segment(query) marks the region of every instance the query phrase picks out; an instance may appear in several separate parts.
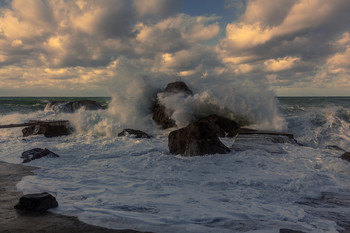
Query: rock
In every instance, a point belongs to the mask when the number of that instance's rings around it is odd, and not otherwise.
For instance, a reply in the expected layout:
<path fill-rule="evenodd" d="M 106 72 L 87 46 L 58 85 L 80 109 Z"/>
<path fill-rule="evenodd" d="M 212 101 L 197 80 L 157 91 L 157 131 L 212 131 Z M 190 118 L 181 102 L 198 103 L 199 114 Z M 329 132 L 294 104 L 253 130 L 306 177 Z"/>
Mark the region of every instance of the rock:
<path fill-rule="evenodd" d="M 340 156 L 340 158 L 349 162 L 350 162 L 350 152 L 346 152 Z"/>
<path fill-rule="evenodd" d="M 58 205 L 58 203 L 55 197 L 54 197 L 50 194 L 46 192 L 42 193 L 34 194 L 28 194 L 21 197 L 18 203 L 13 207 L 20 210 L 22 210 L 34 212 L 43 212 L 51 208 L 56 208 Z"/>
<path fill-rule="evenodd" d="M 42 134 L 46 137 L 51 137 L 64 136 L 69 135 L 74 131 L 69 122 L 70 121 L 29 121 L 30 125 L 31 123 L 32 125 L 23 129 L 22 130 L 23 137 L 26 137 L 32 135 L 38 135 Z"/>
<path fill-rule="evenodd" d="M 225 146 L 218 138 L 214 126 L 206 122 L 197 121 L 197 122 L 189 124 L 187 127 L 177 130 L 173 131 L 169 134 L 169 139 L 168 143 L 170 154 L 181 154 L 187 156 L 193 156 L 209 154 L 225 154 L 230 152 L 230 149 Z"/>
<path fill-rule="evenodd" d="M 269 153 L 274 153 L 281 154 L 285 152 L 284 148 L 279 144 L 284 144 L 286 143 L 296 145 L 302 145 L 297 142 L 292 134 L 280 132 L 270 131 L 256 130 L 244 128 L 238 129 L 238 134 L 235 138 L 234 142 L 231 148 L 232 150 L 237 151 L 255 150 L 257 149 L 265 151 Z"/>
<path fill-rule="evenodd" d="M 134 135 L 136 139 L 137 138 L 151 138 L 151 136 L 144 132 L 139 130 L 129 129 L 124 129 L 123 131 L 118 134 L 118 138 L 119 137 L 130 135 Z"/>
<path fill-rule="evenodd" d="M 174 120 L 170 118 L 171 114 L 171 110 L 168 109 L 160 103 L 158 97 L 153 107 L 153 119 L 157 124 L 161 125 L 163 129 L 171 128 L 176 126 L 176 124 Z M 185 96 L 192 95 L 193 95 L 192 91 L 190 90 L 184 82 L 179 81 L 177 82 L 169 83 L 162 93 L 166 94 L 167 95 L 173 95 L 179 93 L 184 93 Z"/>
<path fill-rule="evenodd" d="M 58 155 L 51 151 L 45 148 L 46 149 L 39 148 L 35 148 L 30 150 L 29 150 L 22 153 L 21 158 L 24 159 L 23 163 L 27 163 L 33 160 L 41 158 L 46 156 L 53 157 L 59 157 Z"/>
<path fill-rule="evenodd" d="M 299 231 L 288 229 L 280 229 L 279 233 L 306 233 L 302 231 Z"/>
<path fill-rule="evenodd" d="M 230 137 L 234 137 L 238 132 L 238 130 L 240 127 L 238 123 L 234 121 L 224 117 L 219 116 L 214 114 L 203 118 L 198 121 L 205 122 L 212 124 L 214 126 L 216 133 L 217 136 L 220 137 L 226 137 L 224 136 Z"/>
<path fill-rule="evenodd" d="M 346 151 L 342 148 L 336 145 L 327 145 L 325 148 L 327 149 L 341 151 L 345 152 Z"/>
<path fill-rule="evenodd" d="M 178 82 L 169 83 L 165 89 L 164 92 L 167 93 L 177 93 L 181 92 L 186 94 L 189 95 L 193 95 L 193 93 L 184 82 L 180 81 L 176 81 Z"/>
<path fill-rule="evenodd" d="M 45 110 L 45 111 L 49 111 L 50 110 L 55 112 L 56 113 L 62 112 L 69 113 L 73 113 L 82 108 L 86 110 L 96 110 L 103 109 L 102 105 L 101 105 L 95 101 L 89 100 L 80 100 L 76 101 L 72 101 L 70 102 L 62 101 L 56 101 L 50 102 L 46 105 Z"/>

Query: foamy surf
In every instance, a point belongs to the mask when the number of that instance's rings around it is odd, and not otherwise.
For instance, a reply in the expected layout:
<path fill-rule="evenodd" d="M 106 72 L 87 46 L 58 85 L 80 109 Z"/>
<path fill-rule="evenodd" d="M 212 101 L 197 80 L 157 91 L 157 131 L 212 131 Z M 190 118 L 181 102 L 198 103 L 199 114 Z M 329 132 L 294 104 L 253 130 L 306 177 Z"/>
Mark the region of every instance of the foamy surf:
<path fill-rule="evenodd" d="M 338 158 L 342 152 L 327 146 L 336 145 L 349 152 L 349 106 L 342 101 L 320 105 L 308 104 L 301 99 L 295 103 L 295 99 L 282 98 L 276 106 L 289 129 L 304 146 L 300 146 L 288 143 L 267 144 L 244 141 L 247 150 L 239 151 L 232 150 L 229 154 L 187 158 L 169 154 L 167 137 L 169 132 L 158 129 L 154 123 L 144 125 L 146 130 L 154 137 L 150 139 L 136 139 L 132 137 L 115 137 L 129 123 L 134 123 L 137 118 L 127 117 L 137 113 L 141 115 L 139 125 L 152 122 L 148 110 L 131 109 L 126 115 L 117 110 L 118 101 L 113 98 L 108 109 L 95 111 L 87 111 L 81 109 L 74 113 L 55 113 L 48 111 L 34 111 L 25 114 L 13 112 L 0 116 L 1 124 L 27 121 L 31 119 L 69 119 L 77 130 L 70 136 L 54 138 L 45 138 L 39 135 L 23 139 L 20 129 L 8 129 L 0 131 L 0 159 L 7 162 L 21 163 L 20 155 L 23 151 L 37 147 L 49 149 L 61 157 L 56 159 L 46 158 L 32 161 L 30 165 L 42 167 L 34 171 L 36 175 L 25 177 L 16 187 L 25 193 L 47 191 L 55 195 L 59 203 L 59 208 L 53 211 L 64 214 L 78 216 L 80 220 L 93 224 L 116 229 L 129 228 L 145 231 L 162 232 L 278 232 L 282 227 L 307 232 L 335 232 L 347 226 L 346 217 L 350 213 L 348 203 L 350 168 L 349 163 Z M 190 106 L 203 106 L 204 101 L 198 99 L 204 93 L 198 92 L 198 96 L 194 96 L 187 100 Z M 235 139 L 221 138 L 224 144 L 231 147 Z"/>

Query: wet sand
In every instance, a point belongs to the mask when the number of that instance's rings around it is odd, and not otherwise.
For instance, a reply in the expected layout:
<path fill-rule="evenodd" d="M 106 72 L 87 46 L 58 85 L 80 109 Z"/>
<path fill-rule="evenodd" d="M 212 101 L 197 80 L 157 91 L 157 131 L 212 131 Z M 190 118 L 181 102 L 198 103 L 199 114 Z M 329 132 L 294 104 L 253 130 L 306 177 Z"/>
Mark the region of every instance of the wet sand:
<path fill-rule="evenodd" d="M 31 171 L 38 168 L 26 166 L 18 164 L 11 164 L 0 161 L 0 232 L 3 233 L 56 233 L 65 233 L 69 232 L 74 233 L 89 233 L 98 232 L 105 233 L 138 233 L 138 231 L 128 230 L 113 230 L 87 224 L 80 221 L 75 217 L 65 216 L 47 212 L 43 214 L 25 214 L 14 209 L 14 206 L 23 194 L 16 189 L 16 183 L 20 181 L 23 176 L 32 175 Z"/>

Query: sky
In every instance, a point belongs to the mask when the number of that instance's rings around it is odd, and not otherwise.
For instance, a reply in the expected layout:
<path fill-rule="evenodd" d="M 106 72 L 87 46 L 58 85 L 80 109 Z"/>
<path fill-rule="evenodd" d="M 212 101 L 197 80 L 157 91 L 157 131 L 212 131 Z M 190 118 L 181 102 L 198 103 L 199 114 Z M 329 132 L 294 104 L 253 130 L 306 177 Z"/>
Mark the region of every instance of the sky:
<path fill-rule="evenodd" d="M 110 96 L 114 86 L 121 86 L 138 78 L 147 77 L 147 81 L 161 84 L 177 80 L 183 80 L 192 84 L 203 82 L 242 86 L 256 85 L 273 91 L 278 96 L 350 96 L 350 0 L 344 0 L 150 0 L 12 0 L 0 0 L 0 96 Z"/>

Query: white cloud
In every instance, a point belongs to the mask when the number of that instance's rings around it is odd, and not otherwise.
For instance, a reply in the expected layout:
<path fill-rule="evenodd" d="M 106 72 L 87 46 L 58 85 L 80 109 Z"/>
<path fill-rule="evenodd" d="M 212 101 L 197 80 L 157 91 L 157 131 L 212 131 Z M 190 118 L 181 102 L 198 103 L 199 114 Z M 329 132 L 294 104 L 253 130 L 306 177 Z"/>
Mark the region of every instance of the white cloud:
<path fill-rule="evenodd" d="M 275 59 L 270 59 L 264 62 L 265 68 L 268 71 L 281 71 L 293 68 L 294 67 L 296 63 L 300 61 L 300 58 L 298 57 L 291 57 L 287 56 L 287 57 Z"/>

